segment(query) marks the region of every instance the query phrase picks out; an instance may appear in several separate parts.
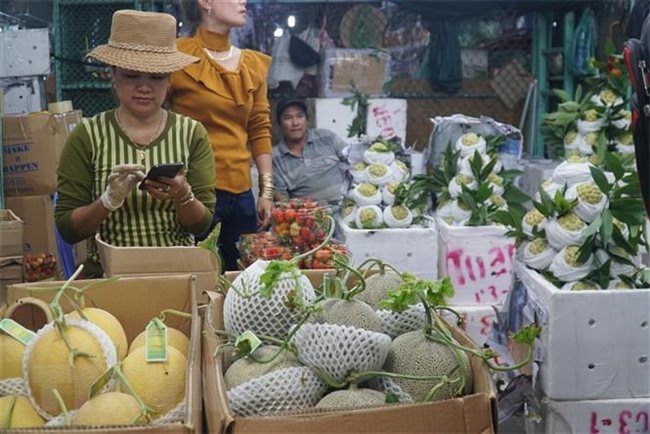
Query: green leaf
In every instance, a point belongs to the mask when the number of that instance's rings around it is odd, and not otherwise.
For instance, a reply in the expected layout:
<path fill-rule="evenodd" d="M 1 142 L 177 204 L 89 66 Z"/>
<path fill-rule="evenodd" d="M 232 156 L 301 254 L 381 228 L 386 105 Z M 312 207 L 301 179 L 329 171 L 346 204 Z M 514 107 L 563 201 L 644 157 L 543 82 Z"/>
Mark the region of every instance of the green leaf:
<path fill-rule="evenodd" d="M 530 196 L 523 192 L 523 191 L 512 185 L 508 185 L 510 186 L 506 186 L 503 196 L 509 206 L 512 204 L 523 204 L 531 200 Z"/>
<path fill-rule="evenodd" d="M 480 181 L 481 169 L 483 165 L 483 160 L 481 155 L 477 149 L 469 160 L 472 173 L 475 179 L 479 182 Z"/>
<path fill-rule="evenodd" d="M 599 216 L 594 220 L 582 231 L 582 235 L 586 237 L 594 235 L 598 233 L 601 228 L 602 224 L 602 220 L 600 216 Z"/>
<path fill-rule="evenodd" d="M 272 260 L 267 266 L 264 272 L 260 276 L 260 283 L 262 287 L 260 290 L 260 295 L 265 298 L 270 298 L 277 284 L 280 280 L 282 275 L 289 272 L 293 278 L 297 281 L 300 272 L 296 265 L 290 261 L 276 260 Z"/>
<path fill-rule="evenodd" d="M 487 200 L 491 197 L 493 193 L 493 189 L 492 188 L 488 182 L 483 182 L 474 193 L 474 197 L 476 202 L 479 203 L 485 202 Z"/>
<path fill-rule="evenodd" d="M 584 264 L 594 252 L 596 247 L 595 242 L 595 235 L 587 237 L 584 243 L 579 249 L 579 255 L 576 261 L 580 264 Z"/>
<path fill-rule="evenodd" d="M 578 102 L 581 101 L 582 94 L 583 90 L 581 84 L 578 84 L 575 93 L 574 101 Z"/>
<path fill-rule="evenodd" d="M 606 246 L 610 242 L 612 235 L 614 225 L 613 224 L 613 217 L 608 210 L 604 210 L 602 214 L 597 219 L 602 219 L 602 224 L 600 232 L 601 243 Z"/>
<path fill-rule="evenodd" d="M 612 237 L 616 245 L 624 250 L 632 256 L 636 256 L 638 253 L 638 249 L 635 249 L 625 238 L 617 226 L 613 227 Z"/>
<path fill-rule="evenodd" d="M 552 91 L 553 93 L 560 101 L 565 102 L 573 101 L 569 94 L 566 91 L 562 89 L 553 89 Z"/>
<path fill-rule="evenodd" d="M 599 189 L 606 195 L 609 194 L 612 187 L 607 180 L 607 179 L 602 171 L 596 167 L 590 166 L 591 175 Z"/>
<path fill-rule="evenodd" d="M 533 324 L 525 326 L 515 333 L 513 337 L 513 341 L 517 343 L 524 344 L 533 345 L 536 338 L 540 335 L 542 328 L 539 326 Z"/>
<path fill-rule="evenodd" d="M 565 110 L 569 112 L 578 112 L 580 109 L 580 105 L 576 102 L 572 101 L 568 101 L 566 102 L 561 104 L 560 107 L 561 110 Z"/>
<path fill-rule="evenodd" d="M 607 260 L 606 262 L 586 276 L 585 280 L 592 281 L 598 284 L 602 288 L 607 288 L 609 284 L 610 276 L 611 261 Z"/>
<path fill-rule="evenodd" d="M 497 157 L 493 157 L 480 171 L 480 176 L 478 180 L 476 181 L 480 182 L 486 179 L 490 174 L 494 168 L 498 160 L 498 158 Z"/>
<path fill-rule="evenodd" d="M 512 169 L 514 170 L 502 170 L 498 175 L 504 179 L 504 182 L 513 180 L 517 177 L 523 174 L 524 172 L 520 170 L 516 170 Z"/>

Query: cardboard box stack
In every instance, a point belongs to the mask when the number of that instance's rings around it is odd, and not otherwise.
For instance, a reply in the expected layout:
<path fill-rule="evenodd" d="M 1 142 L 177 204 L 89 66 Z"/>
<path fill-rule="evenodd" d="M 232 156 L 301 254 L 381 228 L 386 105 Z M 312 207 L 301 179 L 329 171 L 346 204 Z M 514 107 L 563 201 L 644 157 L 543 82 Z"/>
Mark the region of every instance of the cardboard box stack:
<path fill-rule="evenodd" d="M 74 111 L 67 105 L 63 105 L 63 113 L 45 112 L 3 116 L 3 161 L 4 183 L 3 188 L 8 208 L 13 210 L 26 224 L 23 253 L 25 254 L 26 278 L 36 280 L 61 275 L 58 267 L 56 242 L 53 215 L 53 195 L 55 191 L 57 178 L 56 172 L 63 147 L 70 132 L 82 119 L 80 111 Z"/>
<path fill-rule="evenodd" d="M 24 230 L 22 220 L 14 213 L 10 210 L 3 208 L 0 212 L 0 306 L 6 302 L 6 287 L 12 284 L 23 282 L 23 236 Z"/>

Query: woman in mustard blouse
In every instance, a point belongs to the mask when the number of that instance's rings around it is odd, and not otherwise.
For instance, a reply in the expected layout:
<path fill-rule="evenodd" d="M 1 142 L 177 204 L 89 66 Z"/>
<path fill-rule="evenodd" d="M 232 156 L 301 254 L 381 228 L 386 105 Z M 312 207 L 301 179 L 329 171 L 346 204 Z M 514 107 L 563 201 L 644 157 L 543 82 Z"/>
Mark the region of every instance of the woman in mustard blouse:
<path fill-rule="evenodd" d="M 263 53 L 247 49 L 242 50 L 230 44 L 230 28 L 243 26 L 246 21 L 246 0 L 183 0 L 184 23 L 194 30 L 191 37 L 178 39 L 177 46 L 180 51 L 199 58 L 198 62 L 172 75 L 170 97 L 171 110 L 191 117 L 201 122 L 207 129 L 215 158 L 217 202 L 213 222 L 221 222 L 219 245 L 227 271 L 237 269 L 238 252 L 235 244 L 242 233 L 251 233 L 268 224 L 272 206 L 273 188 L 272 180 L 270 107 L 268 101 L 266 80 L 271 58 Z M 250 161 L 252 157 L 255 161 L 259 174 L 260 197 L 256 206 L 251 189 Z"/>

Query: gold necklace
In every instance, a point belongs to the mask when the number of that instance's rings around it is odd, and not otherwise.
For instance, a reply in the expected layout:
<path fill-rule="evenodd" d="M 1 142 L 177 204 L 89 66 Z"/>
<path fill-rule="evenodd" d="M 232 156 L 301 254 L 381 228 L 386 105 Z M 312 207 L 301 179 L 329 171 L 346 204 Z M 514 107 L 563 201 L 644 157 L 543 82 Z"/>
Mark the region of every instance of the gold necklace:
<path fill-rule="evenodd" d="M 218 57 L 212 54 L 211 51 L 206 48 L 204 48 L 204 49 L 209 56 L 210 57 L 214 60 L 220 62 L 226 61 L 228 60 L 233 56 L 234 52 L 234 46 L 232 45 L 231 44 L 228 54 L 223 57 Z"/>
<path fill-rule="evenodd" d="M 141 149 L 138 151 L 138 158 L 141 162 L 145 160 L 145 153 L 142 149 L 143 149 L 150 145 L 161 133 L 164 126 L 164 121 L 166 118 L 166 111 L 164 111 L 160 117 L 160 121 L 156 130 L 148 139 L 145 143 L 139 143 L 134 140 L 120 120 L 119 111 L 119 107 L 115 112 L 116 120 L 119 126 L 132 143 Z"/>

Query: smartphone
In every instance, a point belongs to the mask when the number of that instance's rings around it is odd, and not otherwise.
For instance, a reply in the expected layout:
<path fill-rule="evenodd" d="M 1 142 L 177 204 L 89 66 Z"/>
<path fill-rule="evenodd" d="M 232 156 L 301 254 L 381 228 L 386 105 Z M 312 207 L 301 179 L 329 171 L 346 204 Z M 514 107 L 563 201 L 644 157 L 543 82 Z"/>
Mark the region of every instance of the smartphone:
<path fill-rule="evenodd" d="M 158 180 L 158 178 L 163 177 L 173 178 L 182 170 L 184 166 L 184 162 L 174 162 L 176 163 L 161 164 L 155 165 L 150 169 L 145 178 L 140 184 L 139 187 L 142 191 L 146 188 L 145 181 L 148 180 Z"/>

